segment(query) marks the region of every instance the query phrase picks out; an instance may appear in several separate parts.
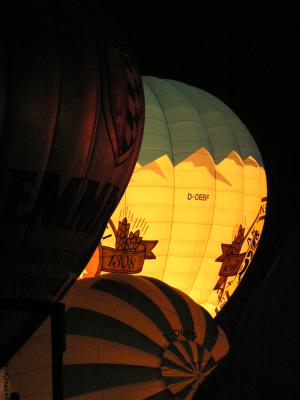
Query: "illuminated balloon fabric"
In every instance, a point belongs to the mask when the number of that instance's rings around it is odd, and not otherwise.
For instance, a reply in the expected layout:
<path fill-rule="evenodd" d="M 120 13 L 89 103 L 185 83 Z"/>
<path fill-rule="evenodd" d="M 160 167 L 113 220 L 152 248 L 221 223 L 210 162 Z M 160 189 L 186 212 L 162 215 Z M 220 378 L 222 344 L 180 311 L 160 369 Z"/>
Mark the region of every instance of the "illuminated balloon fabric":
<path fill-rule="evenodd" d="M 120 398 L 137 400 L 154 399 L 191 399 L 198 386 L 228 351 L 228 344 L 225 334 L 216 324 L 208 312 L 191 300 L 188 296 L 156 279 L 122 274 L 109 274 L 100 278 L 81 280 L 71 288 L 64 300 L 67 306 L 66 320 L 67 347 L 64 357 L 64 375 L 65 399 L 96 399 L 115 400 Z M 9 373 L 13 390 L 20 392 L 21 398 L 40 399 L 50 399 L 51 386 L 49 379 L 50 372 L 48 359 L 50 359 L 49 338 L 45 324 L 9 363 Z M 35 355 L 40 351 L 45 355 L 42 360 Z"/>
<path fill-rule="evenodd" d="M 155 277 L 183 291 L 204 307 L 213 315 L 221 309 L 236 288 L 253 258 L 263 227 L 266 204 L 266 177 L 260 153 L 247 128 L 225 104 L 207 92 L 180 82 L 149 77 L 143 77 L 146 109 L 143 141 L 135 171 L 123 197 L 114 213 L 101 241 L 99 266 L 99 253 L 97 249 L 82 277 L 92 275 L 101 270 L 135 272 L 142 268 L 141 274 Z M 122 256 L 116 236 L 110 226 L 115 226 L 115 231 L 126 216 L 128 234 L 137 232 L 147 248 L 149 241 L 158 241 L 152 251 L 155 257 L 146 255 L 143 265 L 137 252 L 126 253 L 124 247 Z"/>
<path fill-rule="evenodd" d="M 2 37 L 6 43 L 1 55 L 0 122 L 0 194 L 1 275 L 0 292 L 2 297 L 17 298 L 32 298 L 41 300 L 58 298 L 64 290 L 80 273 L 93 252 L 110 216 L 123 194 L 135 165 L 140 146 L 144 120 L 144 96 L 140 77 L 132 55 L 121 35 L 103 11 L 94 6 L 97 2 L 85 1 L 35 2 L 27 1 L 11 6 L 9 14 L 2 17 L 6 24 Z M 1 336 L 6 331 L 1 327 Z"/>

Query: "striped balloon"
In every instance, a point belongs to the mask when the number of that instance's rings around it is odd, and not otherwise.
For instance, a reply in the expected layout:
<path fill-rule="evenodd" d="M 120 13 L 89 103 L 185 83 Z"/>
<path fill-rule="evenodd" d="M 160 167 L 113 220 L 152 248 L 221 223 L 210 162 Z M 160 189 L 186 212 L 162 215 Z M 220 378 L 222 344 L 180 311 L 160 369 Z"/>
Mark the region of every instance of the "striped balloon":
<path fill-rule="evenodd" d="M 191 399 L 201 382 L 216 366 L 218 362 L 228 351 L 228 343 L 225 335 L 206 310 L 198 305 L 185 294 L 154 278 L 119 274 L 108 274 L 98 278 L 83 280 L 75 284 L 64 299 L 67 307 L 66 319 L 67 349 L 64 356 L 64 373 L 65 399 L 93 400 L 144 399 L 152 400 L 167 399 Z M 50 398 L 51 388 L 45 389 L 41 381 L 45 375 L 45 363 L 43 371 L 29 363 L 24 357 L 29 351 L 24 350 L 15 356 L 10 365 L 10 375 L 14 390 L 18 389 L 22 399 L 40 399 L 47 390 Z M 41 336 L 45 337 L 45 326 L 35 336 L 41 346 Z M 34 344 L 29 342 L 25 346 L 31 346 L 31 354 L 36 351 Z M 39 394 L 33 384 L 39 380 Z"/>

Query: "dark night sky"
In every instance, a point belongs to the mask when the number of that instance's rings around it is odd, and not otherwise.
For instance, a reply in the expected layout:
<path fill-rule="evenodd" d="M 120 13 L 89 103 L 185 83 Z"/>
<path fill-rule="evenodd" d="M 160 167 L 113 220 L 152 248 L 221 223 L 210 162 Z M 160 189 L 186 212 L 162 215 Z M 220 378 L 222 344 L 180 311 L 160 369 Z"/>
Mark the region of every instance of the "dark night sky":
<path fill-rule="evenodd" d="M 264 161 L 268 179 L 268 212 L 262 240 L 246 277 L 233 297 L 220 314 L 218 321 L 227 334 L 231 344 L 231 353 L 228 358 L 200 387 L 195 398 L 208 399 L 291 399 L 300 398 L 298 357 L 300 349 L 297 343 L 299 316 L 297 309 L 299 286 L 297 247 L 299 254 L 299 204 L 298 200 L 299 184 L 298 151 L 296 141 L 300 126 L 298 93 L 300 88 L 299 66 L 296 62 L 299 49 L 298 41 L 300 20 L 299 14 L 293 9 L 275 7 L 266 10 L 242 3 L 238 7 L 228 4 L 219 5 L 213 2 L 183 7 L 182 3 L 169 7 L 158 4 L 148 4 L 139 9 L 127 3 L 117 9 L 108 4 L 107 9 L 126 35 L 137 57 L 142 74 L 179 80 L 206 90 L 223 101 L 236 113 L 249 129 L 258 144 Z"/>
<path fill-rule="evenodd" d="M 231 347 L 230 354 L 199 388 L 194 400 L 261 400 L 287 400 L 300 399 L 299 338 L 300 317 L 298 307 L 300 290 L 299 258 L 300 254 L 299 193 L 299 162 L 297 137 L 300 131 L 300 66 L 296 59 L 299 54 L 300 22 L 300 13 L 283 4 L 264 10 L 250 2 L 246 6 L 243 1 L 237 6 L 229 2 L 169 2 L 126 2 L 119 3 L 105 1 L 103 4 L 127 38 L 136 57 L 142 74 L 178 80 L 205 90 L 223 101 L 240 117 L 254 137 L 262 154 L 268 179 L 268 202 L 267 217 L 262 239 L 250 268 L 236 292 L 218 316 L 217 321 L 227 334 Z"/>

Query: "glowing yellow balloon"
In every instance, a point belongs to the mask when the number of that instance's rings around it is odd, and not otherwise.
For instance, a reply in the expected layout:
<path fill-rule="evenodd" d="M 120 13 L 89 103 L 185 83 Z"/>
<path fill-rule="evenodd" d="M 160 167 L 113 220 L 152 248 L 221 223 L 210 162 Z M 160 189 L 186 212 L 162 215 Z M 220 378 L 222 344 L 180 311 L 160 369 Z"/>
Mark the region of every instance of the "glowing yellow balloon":
<path fill-rule="evenodd" d="M 143 77 L 146 107 L 144 137 L 138 161 L 127 189 L 112 217 L 99 246 L 81 277 L 98 275 L 101 271 L 137 273 L 157 278 L 183 291 L 204 307 L 214 316 L 223 306 L 235 290 L 251 262 L 261 235 L 265 217 L 267 188 L 265 171 L 259 151 L 254 140 L 242 122 L 225 104 L 207 92 L 180 82 L 149 77 Z"/>

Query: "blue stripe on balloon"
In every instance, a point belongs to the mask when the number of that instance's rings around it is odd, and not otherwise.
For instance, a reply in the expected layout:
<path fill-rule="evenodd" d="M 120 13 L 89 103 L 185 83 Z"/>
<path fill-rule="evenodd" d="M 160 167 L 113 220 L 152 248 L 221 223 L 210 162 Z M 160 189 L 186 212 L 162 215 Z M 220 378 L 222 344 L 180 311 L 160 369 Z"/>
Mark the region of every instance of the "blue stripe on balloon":
<path fill-rule="evenodd" d="M 92 287 L 93 289 L 105 292 L 110 294 L 118 298 L 123 300 L 133 306 L 140 311 L 152 321 L 163 333 L 167 332 L 168 333 L 172 331 L 172 327 L 168 320 L 159 308 L 153 301 L 152 299 L 147 296 L 138 289 L 132 285 L 126 282 L 106 279 L 99 279 Z"/>
<path fill-rule="evenodd" d="M 129 385 L 137 383 L 153 381 L 161 378 L 160 369 L 148 367 L 132 365 L 108 364 L 72 364 L 63 367 L 64 385 L 64 394 L 65 398 L 82 395 L 96 391 L 108 389 L 125 385 Z M 127 400 L 126 393 L 126 388 L 124 388 L 124 399 Z"/>
<path fill-rule="evenodd" d="M 99 338 L 116 342 L 148 352 L 158 356 L 162 354 L 163 349 L 149 338 L 143 334 L 126 324 L 106 315 L 85 309 L 71 307 L 66 314 L 66 335 L 76 335 Z"/>

